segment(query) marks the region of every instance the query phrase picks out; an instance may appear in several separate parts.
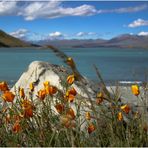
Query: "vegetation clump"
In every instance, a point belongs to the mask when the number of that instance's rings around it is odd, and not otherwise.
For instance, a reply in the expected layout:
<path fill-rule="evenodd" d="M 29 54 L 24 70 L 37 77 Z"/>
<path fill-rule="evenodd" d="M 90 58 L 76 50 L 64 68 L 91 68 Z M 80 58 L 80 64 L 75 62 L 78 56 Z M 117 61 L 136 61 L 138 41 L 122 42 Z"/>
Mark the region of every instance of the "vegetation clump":
<path fill-rule="evenodd" d="M 11 92 L 6 82 L 1 82 L 0 85 L 1 97 L 2 101 L 0 111 L 0 146 L 50 146 L 69 147 L 73 146 L 77 147 L 122 146 L 135 146 L 139 147 L 148 146 L 148 139 L 147 108 L 147 97 L 142 95 L 138 85 L 132 85 L 131 88 L 132 93 L 143 103 L 143 111 L 138 110 L 138 108 L 134 109 L 135 108 L 127 103 L 123 104 L 121 98 L 117 98 L 117 94 L 110 94 L 107 90 L 105 85 L 97 70 L 97 74 L 101 79 L 102 89 L 98 90 L 95 100 L 91 98 L 82 98 L 73 86 L 74 81 L 79 80 L 75 74 L 69 74 L 65 80 L 65 87 L 62 92 L 56 87 L 51 85 L 49 81 L 44 82 L 42 89 L 37 92 L 37 99 L 33 100 L 33 95 L 35 86 L 31 81 L 29 85 L 30 90 L 28 95 L 24 93 L 24 88 L 20 88 L 17 92 Z M 68 62 L 74 64 L 74 62 L 71 58 Z M 147 90 L 145 85 L 145 95 Z"/>

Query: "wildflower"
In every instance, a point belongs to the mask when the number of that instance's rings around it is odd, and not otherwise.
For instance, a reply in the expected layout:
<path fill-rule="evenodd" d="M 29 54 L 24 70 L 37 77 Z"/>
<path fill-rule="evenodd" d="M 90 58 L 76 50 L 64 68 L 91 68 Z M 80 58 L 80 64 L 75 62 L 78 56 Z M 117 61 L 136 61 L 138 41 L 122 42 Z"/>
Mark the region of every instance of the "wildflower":
<path fill-rule="evenodd" d="M 127 115 L 129 113 L 130 109 L 131 108 L 127 105 L 124 105 L 120 107 L 122 111 L 123 110 Z"/>
<path fill-rule="evenodd" d="M 95 126 L 91 123 L 88 127 L 87 129 L 89 134 L 91 134 L 94 130 L 95 132 L 96 127 L 95 129 Z"/>
<path fill-rule="evenodd" d="M 77 93 L 75 89 L 73 88 L 75 87 L 72 88 L 66 92 L 66 99 L 68 99 L 68 101 L 73 102 L 75 97 Z"/>
<path fill-rule="evenodd" d="M 17 120 L 14 124 L 12 128 L 13 132 L 16 133 L 20 132 L 21 128 L 19 121 Z"/>
<path fill-rule="evenodd" d="M 8 91 L 5 91 L 3 95 L 2 96 L 3 99 L 8 102 L 13 102 L 13 101 L 15 97 L 15 96 L 12 92 Z"/>
<path fill-rule="evenodd" d="M 40 90 L 38 92 L 38 97 L 40 100 L 44 100 L 46 96 L 46 90 L 44 89 Z"/>
<path fill-rule="evenodd" d="M 10 114 L 7 114 L 5 118 L 6 124 L 9 123 L 10 123 L 10 118 L 11 120 Z"/>
<path fill-rule="evenodd" d="M 67 77 L 67 82 L 68 84 L 72 84 L 73 83 L 75 79 L 74 74 L 70 75 Z"/>
<path fill-rule="evenodd" d="M 148 126 L 145 122 L 144 124 L 143 129 L 146 133 L 148 130 Z"/>
<path fill-rule="evenodd" d="M 1 82 L 0 85 L 0 91 L 8 91 L 9 90 L 8 86 L 6 82 Z"/>
<path fill-rule="evenodd" d="M 29 85 L 30 91 L 32 91 L 33 93 L 34 89 L 34 84 L 31 82 Z"/>
<path fill-rule="evenodd" d="M 102 92 L 100 92 L 97 94 L 97 98 L 103 98 L 104 96 Z"/>
<path fill-rule="evenodd" d="M 86 120 L 90 120 L 91 118 L 90 112 L 86 112 L 85 115 Z"/>
<path fill-rule="evenodd" d="M 58 113 L 62 113 L 64 110 L 64 105 L 62 104 L 56 104 L 55 107 Z"/>
<path fill-rule="evenodd" d="M 30 100 L 26 99 L 24 100 L 22 100 L 22 104 L 21 105 L 23 109 L 31 108 L 32 106 L 32 104 Z"/>
<path fill-rule="evenodd" d="M 123 120 L 123 117 L 122 112 L 119 112 L 117 116 L 118 120 L 121 121 Z"/>
<path fill-rule="evenodd" d="M 19 93 L 20 97 L 24 99 L 25 97 L 24 89 L 22 88 L 20 88 Z"/>
<path fill-rule="evenodd" d="M 57 92 L 57 88 L 53 86 L 46 86 L 45 91 L 46 89 L 46 94 L 49 95 L 53 95 Z"/>
<path fill-rule="evenodd" d="M 33 109 L 31 108 L 27 108 L 29 109 L 25 109 L 24 112 L 24 117 L 29 118 L 29 117 L 33 117 Z"/>
<path fill-rule="evenodd" d="M 137 85 L 133 85 L 131 86 L 132 92 L 135 96 L 138 96 L 140 93 L 139 86 Z"/>
<path fill-rule="evenodd" d="M 50 83 L 48 82 L 50 81 L 45 81 L 43 84 L 46 89 L 47 85 L 48 87 Z"/>
<path fill-rule="evenodd" d="M 102 94 L 100 91 L 97 95 L 97 97 L 96 101 L 97 105 L 99 105 L 103 102 L 104 98 L 103 92 Z"/>
<path fill-rule="evenodd" d="M 68 114 L 69 118 L 74 119 L 75 118 L 75 114 L 73 109 L 71 108 L 67 111 L 67 116 Z"/>
<path fill-rule="evenodd" d="M 33 106 L 31 102 L 32 101 L 30 101 L 26 99 L 27 100 L 23 100 L 22 104 L 22 108 L 24 112 L 24 117 L 33 117 Z"/>
<path fill-rule="evenodd" d="M 74 60 L 70 57 L 68 57 L 67 60 L 67 64 L 72 67 L 76 67 L 75 66 Z"/>
<path fill-rule="evenodd" d="M 75 121 L 71 119 L 72 118 L 68 115 L 63 115 L 61 116 L 60 117 L 60 123 L 66 127 L 67 128 L 72 128 L 76 126 Z"/>

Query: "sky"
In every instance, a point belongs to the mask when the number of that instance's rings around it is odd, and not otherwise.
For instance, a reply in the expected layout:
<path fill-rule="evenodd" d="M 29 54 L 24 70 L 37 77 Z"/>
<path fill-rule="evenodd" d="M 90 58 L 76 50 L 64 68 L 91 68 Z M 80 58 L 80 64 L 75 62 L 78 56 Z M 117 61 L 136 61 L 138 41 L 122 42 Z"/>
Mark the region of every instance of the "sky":
<path fill-rule="evenodd" d="M 125 34 L 148 35 L 148 2 L 146 1 L 140 2 L 142 1 L 56 1 L 52 0 L 48 1 L 34 1 L 30 2 L 24 1 L 9 1 L 0 0 L 0 28 L 11 35 L 22 39 L 29 40 L 67 39 L 96 39 L 101 38 L 106 39 L 110 39 L 118 35 Z"/>

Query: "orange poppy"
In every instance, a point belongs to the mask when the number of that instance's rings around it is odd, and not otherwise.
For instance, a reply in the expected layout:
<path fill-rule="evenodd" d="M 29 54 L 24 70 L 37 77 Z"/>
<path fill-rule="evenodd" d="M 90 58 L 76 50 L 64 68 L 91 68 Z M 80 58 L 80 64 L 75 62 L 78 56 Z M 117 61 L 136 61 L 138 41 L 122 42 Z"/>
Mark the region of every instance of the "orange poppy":
<path fill-rule="evenodd" d="M 62 104 L 56 104 L 55 107 L 58 113 L 62 113 L 64 110 L 64 105 Z"/>
<path fill-rule="evenodd" d="M 97 94 L 97 98 L 96 101 L 97 105 L 100 105 L 104 100 L 104 96 L 102 92 L 100 92 Z"/>
<path fill-rule="evenodd" d="M 54 95 L 57 91 L 57 88 L 53 86 L 46 86 L 45 91 L 46 89 L 46 94 L 50 95 Z"/>
<path fill-rule="evenodd" d="M 2 96 L 3 99 L 8 102 L 13 102 L 13 101 L 15 97 L 15 96 L 12 92 L 8 91 L 5 91 L 3 95 Z"/>
<path fill-rule="evenodd" d="M 33 106 L 30 100 L 26 99 L 24 99 L 23 101 L 22 99 L 22 104 L 21 105 L 23 109 L 26 109 L 34 107 Z"/>
<path fill-rule="evenodd" d="M 34 89 L 34 84 L 31 82 L 29 85 L 30 91 L 32 91 L 33 93 Z"/>
<path fill-rule="evenodd" d="M 60 117 L 60 123 L 66 127 L 67 128 L 72 128 L 76 126 L 75 121 L 71 119 L 72 118 L 68 115 L 63 115 L 61 116 Z"/>
<path fill-rule="evenodd" d="M 19 121 L 16 121 L 13 126 L 12 129 L 14 133 L 17 133 L 21 131 L 21 127 Z"/>
<path fill-rule="evenodd" d="M 72 67 L 75 67 L 75 63 L 73 59 L 70 57 L 68 57 L 67 60 L 67 64 Z"/>
<path fill-rule="evenodd" d="M 140 93 L 139 86 L 137 85 L 133 85 L 131 86 L 132 92 L 135 96 L 138 96 Z"/>
<path fill-rule="evenodd" d="M 8 91 L 9 90 L 8 86 L 6 82 L 1 82 L 0 85 L 0 91 Z"/>
<path fill-rule="evenodd" d="M 90 120 L 91 118 L 90 112 L 86 112 L 85 115 L 86 120 Z"/>
<path fill-rule="evenodd" d="M 122 111 L 123 110 L 127 115 L 129 113 L 130 109 L 131 108 L 127 105 L 124 105 L 120 107 Z"/>
<path fill-rule="evenodd" d="M 71 107 L 67 112 L 66 116 L 67 115 L 70 117 L 68 118 L 74 119 L 75 118 L 75 114 L 73 109 Z"/>
<path fill-rule="evenodd" d="M 46 90 L 44 89 L 40 90 L 38 92 L 38 97 L 40 100 L 44 100 L 46 96 Z"/>
<path fill-rule="evenodd" d="M 25 96 L 24 89 L 22 88 L 19 89 L 19 94 L 21 98 L 25 98 Z"/>
<path fill-rule="evenodd" d="M 117 116 L 117 118 L 120 122 L 121 120 L 122 122 L 123 118 L 122 112 L 119 112 Z"/>
<path fill-rule="evenodd" d="M 91 123 L 91 125 L 90 123 L 87 129 L 89 134 L 90 134 L 94 131 L 95 131 L 96 128 L 95 128 L 94 124 Z"/>
<path fill-rule="evenodd" d="M 22 108 L 24 111 L 24 117 L 33 117 L 33 106 L 31 102 L 32 101 L 30 101 L 26 99 L 27 100 L 23 100 L 22 104 Z"/>
<path fill-rule="evenodd" d="M 74 81 L 75 79 L 75 77 L 73 73 L 71 76 L 70 74 L 67 78 L 67 83 L 71 85 Z"/>
<path fill-rule="evenodd" d="M 29 118 L 29 117 L 33 117 L 33 109 L 31 108 L 27 108 L 29 109 L 25 109 L 24 112 L 24 117 Z"/>
<path fill-rule="evenodd" d="M 75 97 L 77 93 L 75 89 L 73 88 L 75 87 L 72 88 L 66 92 L 66 99 L 71 102 L 73 102 Z"/>

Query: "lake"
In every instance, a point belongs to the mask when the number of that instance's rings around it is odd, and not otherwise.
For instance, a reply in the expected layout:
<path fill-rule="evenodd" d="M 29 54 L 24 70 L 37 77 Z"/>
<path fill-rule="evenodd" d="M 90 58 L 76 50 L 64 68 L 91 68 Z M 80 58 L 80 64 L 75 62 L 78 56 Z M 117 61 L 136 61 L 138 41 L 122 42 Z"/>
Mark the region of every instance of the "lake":
<path fill-rule="evenodd" d="M 134 81 L 145 81 L 147 76 L 148 76 L 148 50 L 140 49 L 125 49 L 103 48 L 93 48 L 85 49 L 87 48 L 82 49 L 78 48 L 75 48 L 71 49 L 61 49 L 68 55 L 73 57 L 77 65 L 79 71 L 84 75 L 91 79 L 96 80 L 97 80 L 97 78 L 93 65 L 94 63 L 98 67 L 102 75 L 103 79 L 107 82 L 112 82 L 119 81 L 122 83 L 128 83 Z M 5 80 L 9 82 L 9 83 L 13 83 L 18 80 L 21 75 L 27 68 L 27 67 L 31 62 L 36 60 L 41 61 L 46 61 L 54 64 L 63 65 L 63 64 L 62 60 L 55 56 L 56 55 L 49 50 L 42 50 L 30 48 L 0 48 L 0 81 Z"/>

